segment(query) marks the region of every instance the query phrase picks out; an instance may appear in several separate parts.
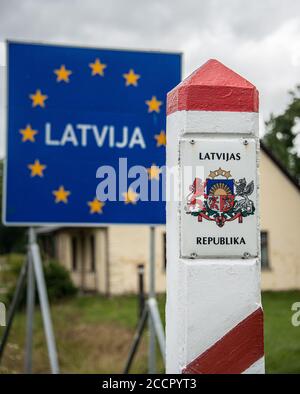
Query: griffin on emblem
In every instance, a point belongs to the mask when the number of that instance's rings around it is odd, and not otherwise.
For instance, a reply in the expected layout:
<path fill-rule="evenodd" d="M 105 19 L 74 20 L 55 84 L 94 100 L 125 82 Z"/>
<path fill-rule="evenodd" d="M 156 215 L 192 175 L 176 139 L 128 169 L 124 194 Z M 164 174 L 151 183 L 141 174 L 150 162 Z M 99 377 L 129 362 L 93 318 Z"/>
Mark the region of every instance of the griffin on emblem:
<path fill-rule="evenodd" d="M 234 182 L 236 191 L 236 195 L 237 197 L 241 197 L 243 199 L 237 200 L 237 201 L 234 207 L 235 212 L 236 211 L 247 212 L 247 214 L 252 214 L 250 213 L 254 212 L 254 208 L 253 201 L 250 200 L 249 197 L 253 192 L 254 190 L 254 184 L 253 180 L 249 183 L 247 184 L 246 180 L 247 179 L 243 178 L 236 182 Z"/>

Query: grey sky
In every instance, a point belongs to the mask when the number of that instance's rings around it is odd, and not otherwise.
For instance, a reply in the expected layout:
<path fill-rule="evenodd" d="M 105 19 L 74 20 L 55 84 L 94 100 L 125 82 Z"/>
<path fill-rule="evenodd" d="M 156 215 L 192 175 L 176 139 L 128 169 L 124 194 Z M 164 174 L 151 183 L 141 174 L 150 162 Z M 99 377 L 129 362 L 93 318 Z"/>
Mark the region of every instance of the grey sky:
<path fill-rule="evenodd" d="M 300 82 L 300 2 L 295 0 L 255 0 L 249 1 L 239 0 L 114 0 L 0 0 L 0 42 L 7 38 L 12 39 L 54 42 L 108 47 L 140 49 L 156 49 L 182 51 L 184 55 L 184 77 L 209 58 L 216 58 L 235 70 L 255 84 L 260 91 L 261 101 L 261 110 L 265 119 L 273 112 L 278 113 L 283 110 L 288 101 L 287 91 Z M 3 67 L 0 67 L 0 158 L 4 155 L 3 113 Z M 0 44 L 0 66 L 5 64 L 3 44 Z"/>

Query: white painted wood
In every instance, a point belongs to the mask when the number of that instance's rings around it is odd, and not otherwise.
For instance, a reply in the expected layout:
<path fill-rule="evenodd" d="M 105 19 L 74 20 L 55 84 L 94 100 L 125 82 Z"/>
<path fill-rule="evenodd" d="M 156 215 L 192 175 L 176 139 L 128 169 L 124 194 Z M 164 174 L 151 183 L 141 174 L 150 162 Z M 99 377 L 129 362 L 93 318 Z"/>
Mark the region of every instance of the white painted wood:
<path fill-rule="evenodd" d="M 185 329 L 186 321 L 185 317 L 186 311 L 185 295 L 186 289 L 184 284 L 185 264 L 181 264 L 179 257 L 179 246 L 180 242 L 179 233 L 179 199 L 169 199 L 166 205 L 166 211 L 167 217 L 166 226 L 167 270 L 167 289 L 166 312 L 166 373 L 181 373 L 181 368 L 186 358 L 184 354 L 186 352 L 185 339 Z M 179 147 L 179 131 L 183 129 L 184 125 L 184 118 L 180 116 L 174 116 L 172 115 L 167 117 L 167 169 L 178 169 Z M 171 188 L 167 177 L 167 191 Z M 178 192 L 180 187 L 178 182 Z"/>
<path fill-rule="evenodd" d="M 247 369 L 242 373 L 244 374 L 264 374 L 265 368 L 265 360 L 263 356 L 261 359 L 260 359 Z"/>
<path fill-rule="evenodd" d="M 185 274 L 182 279 L 181 285 L 186 289 L 184 301 L 186 310 L 185 315 L 186 320 L 185 337 L 185 346 L 186 350 L 183 362 L 186 365 L 213 345 L 238 324 L 259 308 L 261 303 L 259 287 L 259 262 L 257 259 L 241 260 L 237 259 L 233 260 L 191 260 L 181 259 L 180 262 L 185 268 Z"/>
<path fill-rule="evenodd" d="M 167 293 L 166 316 L 166 373 L 181 373 L 183 368 L 201 354 L 240 322 L 261 306 L 259 253 L 257 253 L 257 241 L 259 237 L 258 221 L 250 222 L 245 217 L 245 221 L 251 228 L 251 232 L 255 232 L 251 255 L 258 255 L 258 258 L 243 259 L 235 257 L 231 259 L 220 256 L 216 259 L 210 258 L 193 259 L 181 257 L 180 245 L 195 234 L 197 223 L 183 220 L 183 203 L 178 199 L 167 201 Z M 238 173 L 237 178 L 244 176 L 251 178 L 254 173 L 256 180 L 255 202 L 257 215 L 259 215 L 257 174 L 258 128 L 258 114 L 251 113 L 180 111 L 167 116 L 167 164 L 168 168 L 179 166 L 182 174 L 182 161 L 179 156 L 181 139 L 192 138 L 196 140 L 204 137 L 211 139 L 212 143 L 225 138 L 234 138 L 238 141 L 246 136 L 251 139 L 251 153 L 248 164 L 241 167 L 236 166 L 232 171 Z M 264 373 L 264 359 L 254 364 L 252 370 L 256 373 Z M 179 197 L 184 195 L 182 180 L 179 176 L 178 191 Z M 226 223 L 222 231 L 233 231 L 234 227 L 229 228 Z M 193 162 L 193 158 L 186 151 L 186 160 Z M 191 245 L 187 244 L 186 254 L 189 253 Z M 213 164 L 211 170 L 215 170 L 215 163 L 209 163 Z M 238 257 L 243 252 L 239 250 Z M 199 227 L 204 223 L 198 223 Z M 233 225 L 238 227 L 239 223 Z"/>
<path fill-rule="evenodd" d="M 168 115 L 168 120 L 170 125 L 175 124 L 182 124 L 182 129 L 178 131 L 181 134 L 187 134 L 191 133 L 202 134 L 210 134 L 214 133 L 219 134 L 250 134 L 258 136 L 259 113 L 249 112 L 238 112 L 194 111 L 179 111 Z"/>

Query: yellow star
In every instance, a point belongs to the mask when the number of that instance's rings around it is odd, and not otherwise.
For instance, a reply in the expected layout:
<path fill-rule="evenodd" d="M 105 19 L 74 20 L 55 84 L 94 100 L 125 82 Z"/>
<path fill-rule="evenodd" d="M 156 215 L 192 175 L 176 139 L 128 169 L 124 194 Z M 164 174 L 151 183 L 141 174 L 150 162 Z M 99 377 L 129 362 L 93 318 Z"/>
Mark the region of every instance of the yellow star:
<path fill-rule="evenodd" d="M 41 90 L 37 89 L 35 94 L 30 94 L 29 96 L 32 101 L 32 106 L 34 107 L 39 106 L 43 108 L 45 107 L 45 100 L 47 100 L 48 96 L 42 94 Z"/>
<path fill-rule="evenodd" d="M 230 171 L 225 171 L 224 169 L 223 174 L 223 176 L 227 178 L 227 179 L 231 177 L 231 175 Z"/>
<path fill-rule="evenodd" d="M 97 58 L 94 63 L 90 63 L 89 66 L 92 70 L 92 76 L 98 75 L 103 76 L 104 76 L 104 69 L 108 66 L 105 64 L 101 63 L 101 61 Z"/>
<path fill-rule="evenodd" d="M 19 131 L 22 135 L 22 142 L 31 141 L 31 142 L 35 142 L 35 135 L 39 132 L 37 131 L 32 129 L 31 125 L 29 124 L 28 124 L 25 129 L 20 129 Z"/>
<path fill-rule="evenodd" d="M 140 75 L 136 74 L 135 73 L 133 69 L 130 69 L 128 73 L 124 73 L 123 76 L 125 78 L 126 82 L 126 86 L 131 86 L 129 85 L 136 86 L 139 84 L 137 82 L 140 77 Z"/>
<path fill-rule="evenodd" d="M 123 194 L 125 204 L 136 204 L 137 200 L 137 199 L 139 196 L 138 194 L 134 192 L 130 187 L 127 192 L 122 193 L 122 196 Z"/>
<path fill-rule="evenodd" d="M 65 82 L 69 82 L 69 77 L 72 73 L 72 71 L 65 68 L 65 65 L 60 65 L 62 66 L 58 69 L 55 69 L 54 72 L 57 76 L 57 77 L 56 81 L 59 82 L 63 81 Z"/>
<path fill-rule="evenodd" d="M 160 111 L 160 106 L 162 105 L 162 101 L 156 100 L 158 99 L 154 96 L 152 96 L 151 100 L 147 100 L 145 101 L 148 106 L 148 112 L 150 113 L 155 111 L 155 112 L 159 113 Z"/>
<path fill-rule="evenodd" d="M 68 196 L 71 194 L 70 191 L 66 191 L 64 188 L 64 186 L 60 186 L 58 190 L 55 190 L 52 192 L 55 197 L 55 203 L 63 202 L 66 203 L 68 202 Z"/>
<path fill-rule="evenodd" d="M 208 177 L 213 179 L 217 176 L 215 172 L 216 171 L 210 171 L 210 173 Z"/>
<path fill-rule="evenodd" d="M 154 164 L 151 164 L 153 165 L 149 168 L 147 170 L 149 177 L 149 179 L 154 179 L 159 180 L 159 176 L 161 172 L 160 168 L 158 167 Z"/>
<path fill-rule="evenodd" d="M 37 176 L 42 177 L 44 176 L 43 172 L 47 166 L 40 163 L 39 160 L 36 159 L 34 163 L 33 164 L 29 164 L 28 167 L 31 171 L 31 177 Z"/>
<path fill-rule="evenodd" d="M 166 146 L 166 135 L 164 131 L 161 131 L 160 134 L 155 135 L 154 138 L 156 139 L 157 143 L 157 147 L 164 146 Z"/>
<path fill-rule="evenodd" d="M 94 200 L 90 201 L 89 200 L 87 204 L 88 204 L 90 208 L 90 212 L 91 214 L 95 213 L 99 213 L 99 214 L 103 213 L 103 208 L 105 204 L 104 202 L 100 201 L 95 197 Z"/>

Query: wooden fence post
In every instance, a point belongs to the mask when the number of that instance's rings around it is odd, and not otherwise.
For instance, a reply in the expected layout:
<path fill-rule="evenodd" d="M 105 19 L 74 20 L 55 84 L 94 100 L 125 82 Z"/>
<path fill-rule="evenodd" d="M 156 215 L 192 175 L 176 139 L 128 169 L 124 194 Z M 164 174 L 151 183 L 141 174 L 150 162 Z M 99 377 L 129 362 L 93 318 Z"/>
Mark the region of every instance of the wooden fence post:
<path fill-rule="evenodd" d="M 167 203 L 167 295 L 166 318 L 166 373 L 264 373 L 263 316 L 260 289 L 260 253 L 258 161 L 259 146 L 258 127 L 258 91 L 252 84 L 216 60 L 209 60 L 169 93 L 167 105 L 167 168 L 178 167 L 178 184 L 174 186 L 180 198 L 171 198 Z"/>

